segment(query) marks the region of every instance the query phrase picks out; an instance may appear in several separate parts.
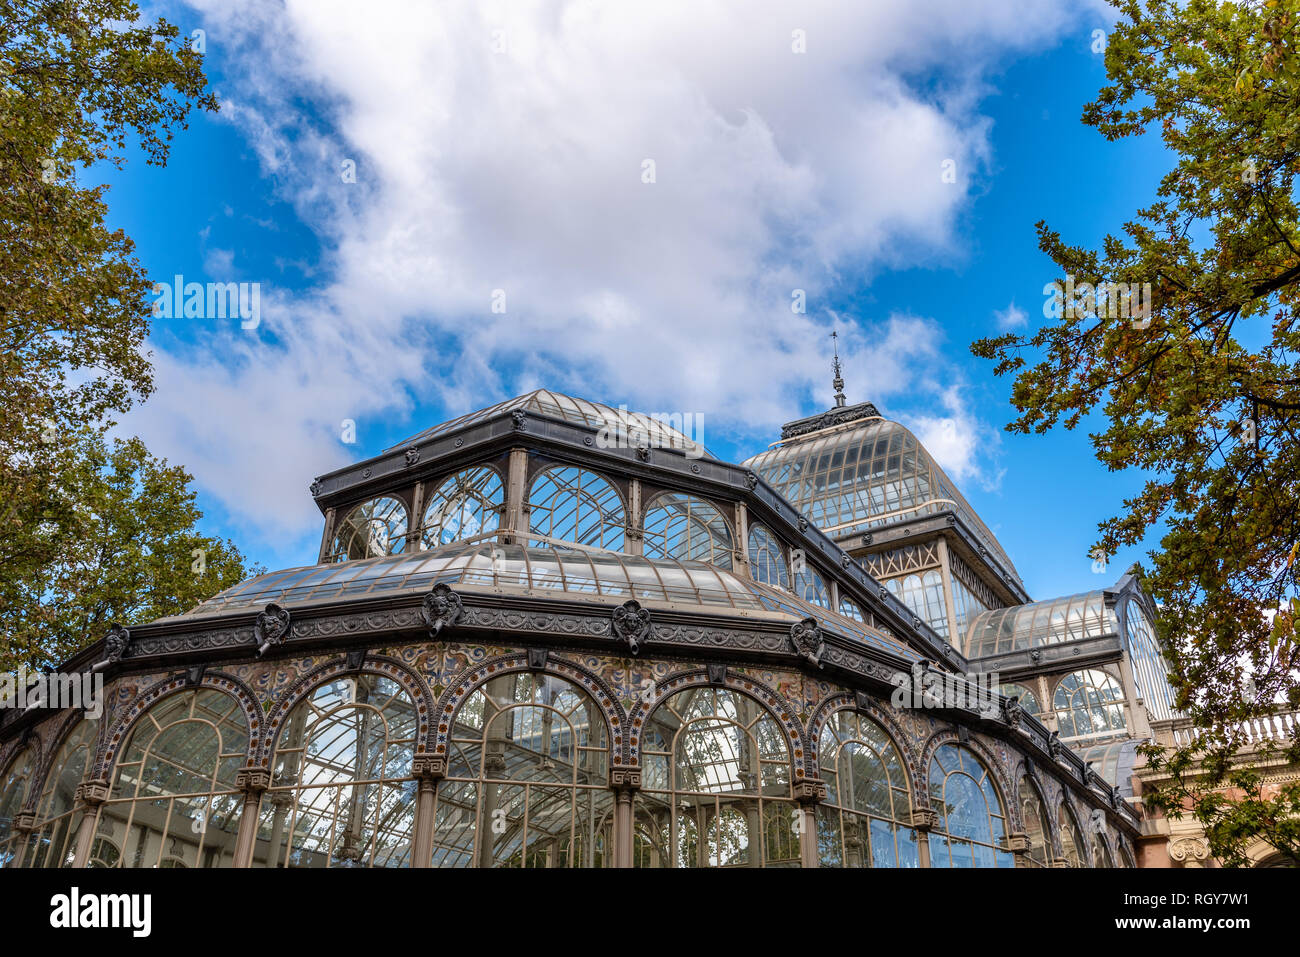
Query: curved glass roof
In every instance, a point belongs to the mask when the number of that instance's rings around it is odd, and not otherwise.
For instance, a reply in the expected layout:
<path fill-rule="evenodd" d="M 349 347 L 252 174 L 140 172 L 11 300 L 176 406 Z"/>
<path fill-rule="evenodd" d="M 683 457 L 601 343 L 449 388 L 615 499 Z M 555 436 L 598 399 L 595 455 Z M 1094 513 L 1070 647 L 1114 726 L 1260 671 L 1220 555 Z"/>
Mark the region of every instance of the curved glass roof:
<path fill-rule="evenodd" d="M 997 609 L 981 613 L 972 620 L 966 634 L 965 651 L 967 658 L 986 657 L 1048 644 L 1057 644 L 1118 633 L 1118 624 L 1112 609 L 1106 607 L 1103 592 L 1099 590 L 1049 600 Z"/>
<path fill-rule="evenodd" d="M 917 654 L 896 639 L 858 622 L 806 602 L 789 593 L 757 583 L 703 562 L 643 558 L 608 552 L 489 543 L 458 543 L 429 550 L 362 560 L 284 570 L 253 577 L 209 599 L 184 615 L 160 621 L 173 622 L 254 609 L 272 602 L 290 606 L 426 591 L 437 584 L 532 593 L 563 592 L 570 598 L 586 596 L 595 601 L 607 598 L 693 605 L 724 613 L 729 609 L 745 615 L 776 613 L 798 621 L 811 616 L 834 632 L 915 661 Z"/>
<path fill-rule="evenodd" d="M 1137 757 L 1137 741 L 1129 739 L 1075 749 L 1085 764 L 1093 769 L 1109 784 L 1120 788 L 1121 792 L 1127 795 L 1132 795 L 1132 773 Z"/>
<path fill-rule="evenodd" d="M 949 510 L 955 511 L 1009 570 L 1019 577 L 1000 543 L 914 435 L 901 424 L 878 417 L 871 417 L 792 440 L 748 459 L 744 464 L 755 471 L 809 520 L 833 536 Z"/>
<path fill-rule="evenodd" d="M 424 430 L 385 451 L 393 452 L 442 434 L 448 433 L 507 412 L 522 410 L 580 425 L 598 428 L 609 428 L 614 436 L 620 436 L 634 446 L 641 444 L 654 448 L 672 448 L 682 452 L 712 456 L 704 447 L 672 424 L 673 416 L 632 412 L 624 408 L 615 409 L 606 405 L 544 389 L 539 389 Z M 690 427 L 685 421 L 682 427 Z"/>

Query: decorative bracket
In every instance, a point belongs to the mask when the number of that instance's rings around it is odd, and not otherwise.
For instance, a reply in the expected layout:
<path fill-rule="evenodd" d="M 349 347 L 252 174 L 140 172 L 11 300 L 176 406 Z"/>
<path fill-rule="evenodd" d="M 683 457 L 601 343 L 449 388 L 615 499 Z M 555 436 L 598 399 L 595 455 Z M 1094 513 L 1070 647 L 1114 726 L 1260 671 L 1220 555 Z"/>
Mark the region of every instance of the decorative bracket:
<path fill-rule="evenodd" d="M 131 638 L 129 629 L 116 623 L 111 623 L 104 640 L 105 645 L 106 657 L 92 666 L 92 673 L 99 672 L 120 661 L 130 646 Z"/>
<path fill-rule="evenodd" d="M 439 583 L 424 597 L 422 605 L 422 614 L 425 622 L 431 630 L 432 635 L 436 637 L 444 627 L 454 625 L 463 613 L 463 603 L 461 597 L 445 583 Z"/>
<path fill-rule="evenodd" d="M 815 618 L 807 617 L 791 626 L 790 633 L 790 639 L 793 649 L 802 658 L 818 668 L 823 668 L 820 658 L 824 650 L 824 640 L 819 624 Z"/>
<path fill-rule="evenodd" d="M 651 626 L 650 612 L 644 608 L 633 598 L 612 610 L 612 629 L 616 638 L 628 645 L 632 656 L 638 655 L 642 643 L 649 637 Z"/>
<path fill-rule="evenodd" d="M 270 603 L 257 615 L 254 626 L 254 638 L 257 645 L 257 655 L 260 657 L 273 647 L 277 647 L 284 643 L 290 629 L 290 613 L 283 607 L 275 603 Z"/>

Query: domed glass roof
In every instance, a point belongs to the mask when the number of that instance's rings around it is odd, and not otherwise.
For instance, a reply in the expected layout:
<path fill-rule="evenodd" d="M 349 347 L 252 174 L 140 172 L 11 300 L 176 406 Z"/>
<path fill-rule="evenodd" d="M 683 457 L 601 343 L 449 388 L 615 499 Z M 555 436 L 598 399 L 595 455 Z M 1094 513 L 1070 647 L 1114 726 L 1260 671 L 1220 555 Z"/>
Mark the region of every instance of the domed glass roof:
<path fill-rule="evenodd" d="M 745 462 L 822 531 L 836 538 L 856 531 L 946 511 L 955 511 L 1007 568 L 1015 573 L 1014 566 L 997 540 L 917 438 L 903 426 L 872 413 L 865 418 L 791 438 Z"/>
<path fill-rule="evenodd" d="M 386 451 L 390 452 L 402 449 L 436 436 L 449 433 L 507 412 L 521 410 L 599 429 L 608 428 L 621 437 L 637 436 L 650 447 L 675 449 L 682 452 L 713 457 L 703 445 L 672 425 L 673 416 L 649 415 L 621 408 L 616 409 L 606 405 L 544 389 L 539 389 L 421 431 Z"/>

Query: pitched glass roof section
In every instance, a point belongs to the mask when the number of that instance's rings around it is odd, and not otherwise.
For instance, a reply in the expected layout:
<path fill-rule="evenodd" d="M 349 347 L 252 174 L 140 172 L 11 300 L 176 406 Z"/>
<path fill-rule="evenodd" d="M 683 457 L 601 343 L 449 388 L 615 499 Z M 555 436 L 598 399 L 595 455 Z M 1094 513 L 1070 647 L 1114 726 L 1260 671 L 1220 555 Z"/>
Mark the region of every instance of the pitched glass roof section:
<path fill-rule="evenodd" d="M 1098 590 L 1049 600 L 987 611 L 975 617 L 968 628 L 964 650 L 968 659 L 1006 653 L 1043 645 L 1054 644 L 1118 634 L 1118 624 L 1112 609 L 1106 607 L 1103 591 Z"/>
<path fill-rule="evenodd" d="M 658 417 L 617 408 L 543 389 L 539 389 L 424 430 L 385 451 L 392 452 L 515 410 L 521 410 L 563 420 L 575 424 L 599 429 L 609 428 L 613 436 L 633 437 L 653 448 L 666 448 L 714 457 L 700 444 L 672 425 L 669 416 Z"/>
<path fill-rule="evenodd" d="M 200 620 L 206 617 L 259 609 L 271 602 L 289 606 L 425 592 L 437 584 L 537 593 L 553 592 L 598 601 L 610 598 L 692 605 L 714 614 L 775 612 L 797 620 L 812 616 L 831 631 L 914 661 L 919 655 L 898 640 L 848 618 L 806 602 L 789 593 L 742 578 L 707 563 L 638 557 L 616 553 L 489 543 L 458 543 L 425 551 L 278 571 L 251 578 L 222 592 L 181 616 L 160 620 L 160 624 Z"/>
<path fill-rule="evenodd" d="M 1008 569 L 1015 573 L 1014 566 L 996 538 L 914 435 L 901 424 L 873 415 L 850 424 L 795 437 L 744 462 L 811 521 L 832 537 L 949 510 L 956 512 Z"/>

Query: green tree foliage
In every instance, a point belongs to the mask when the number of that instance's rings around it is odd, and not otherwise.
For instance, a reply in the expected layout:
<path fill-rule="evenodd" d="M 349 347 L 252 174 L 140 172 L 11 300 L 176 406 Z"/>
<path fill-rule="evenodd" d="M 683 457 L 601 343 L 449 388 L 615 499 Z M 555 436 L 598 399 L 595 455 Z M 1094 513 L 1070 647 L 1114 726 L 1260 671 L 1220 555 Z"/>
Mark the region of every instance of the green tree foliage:
<path fill-rule="evenodd" d="M 0 0 L 0 392 L 0 619 L 6 644 L 1 661 L 45 664 L 99 636 L 94 630 L 104 618 L 179 611 L 197 592 L 163 574 L 158 562 L 197 538 L 186 530 L 199 515 L 179 483 L 184 473 L 152 463 L 137 442 L 87 460 L 118 415 L 153 389 L 146 349 L 151 286 L 125 233 L 106 227 L 105 187 L 78 184 L 93 166 L 122 165 L 129 142 L 153 164 L 165 163 L 171 138 L 193 107 L 216 110 L 201 68 L 201 55 L 166 21 L 145 25 L 130 0 Z M 141 495 L 161 481 L 158 500 L 102 502 L 112 481 L 124 482 L 134 474 Z M 219 543 L 209 542 L 219 572 L 203 581 L 212 587 L 238 553 Z M 137 598 L 113 592 L 128 585 L 148 584 L 151 594 Z M 128 509 L 149 505 L 160 514 L 126 521 Z M 97 579 L 86 571 L 93 555 L 103 556 Z M 112 534 L 139 535 L 139 540 L 105 538 Z"/>
<path fill-rule="evenodd" d="M 0 650 L 0 671 L 54 664 L 101 637 L 110 623 L 146 621 L 187 610 L 207 597 L 242 580 L 247 574 L 243 557 L 232 543 L 199 535 L 193 528 L 200 516 L 190 484 L 192 478 L 184 470 L 152 457 L 138 439 L 113 441 L 111 449 L 97 430 L 84 430 L 75 440 L 59 444 L 64 460 L 54 472 L 69 487 L 49 486 L 43 519 L 37 524 L 35 539 L 49 543 L 49 558 L 18 575 L 7 572 L 0 580 L 0 593 L 9 639 Z"/>
<path fill-rule="evenodd" d="M 1144 469 L 1146 484 L 1115 516 L 1101 523 L 1098 547 L 1108 554 L 1143 541 L 1150 530 L 1162 535 L 1144 582 L 1161 607 L 1159 629 L 1174 670 L 1179 704 L 1203 731 L 1196 746 L 1151 757 L 1174 775 L 1170 784 L 1143 798 L 1171 813 L 1190 812 L 1207 824 L 1215 854 L 1240 863 L 1243 844 L 1257 835 L 1294 854 L 1285 822 L 1300 804 L 1300 789 L 1262 792 L 1239 780 L 1232 756 L 1244 742 L 1243 722 L 1272 708 L 1300 705 L 1296 550 L 1300 535 L 1300 370 L 1297 366 L 1300 259 L 1294 179 L 1300 171 L 1300 0 L 1237 3 L 1208 0 L 1112 0 L 1122 13 L 1105 51 L 1108 82 L 1082 117 L 1110 140 L 1157 131 L 1178 163 L 1160 182 L 1153 201 L 1094 249 L 1070 245 L 1044 223 L 1038 223 L 1039 246 L 1075 284 L 1151 286 L 1149 322 L 1111 315 L 1118 294 L 1063 297 L 1061 315 L 1028 337 L 1005 335 L 974 343 L 974 354 L 996 360 L 997 374 L 1014 374 L 1012 432 L 1043 432 L 1059 424 L 1072 428 L 1099 411 L 1106 427 L 1091 436 L 1098 457 L 1109 469 Z M 1239 805 L 1230 809 L 1213 788 L 1237 784 Z"/>

